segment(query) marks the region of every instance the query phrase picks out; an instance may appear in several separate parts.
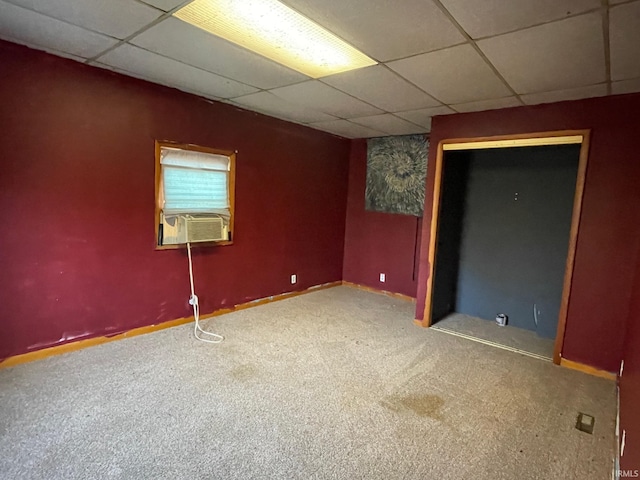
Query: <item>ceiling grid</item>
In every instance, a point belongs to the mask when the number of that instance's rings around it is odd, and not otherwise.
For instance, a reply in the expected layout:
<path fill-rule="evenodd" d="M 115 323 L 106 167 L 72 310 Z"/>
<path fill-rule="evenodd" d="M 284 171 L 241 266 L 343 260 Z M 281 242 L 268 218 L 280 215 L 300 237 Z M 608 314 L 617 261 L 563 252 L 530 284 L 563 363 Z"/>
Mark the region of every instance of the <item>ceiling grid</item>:
<path fill-rule="evenodd" d="M 579 99 L 640 91 L 640 0 L 405 0 L 400 4 L 383 0 L 281 0 L 285 4 L 335 34 L 378 62 L 373 66 L 314 79 L 197 28 L 176 18 L 173 14 L 191 1 L 187 0 L 0 0 L 0 38 L 50 53 L 170 87 L 349 138 L 369 137 L 429 132 L 433 116 Z"/>

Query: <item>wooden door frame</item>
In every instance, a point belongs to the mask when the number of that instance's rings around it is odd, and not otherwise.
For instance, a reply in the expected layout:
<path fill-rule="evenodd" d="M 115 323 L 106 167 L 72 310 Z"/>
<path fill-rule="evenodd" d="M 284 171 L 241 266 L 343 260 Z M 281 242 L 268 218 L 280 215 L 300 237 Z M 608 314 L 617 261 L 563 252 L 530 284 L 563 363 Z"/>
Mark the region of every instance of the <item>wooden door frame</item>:
<path fill-rule="evenodd" d="M 553 360 L 554 364 L 560 364 L 562 349 L 563 345 L 574 266 L 576 249 L 582 206 L 590 140 L 590 130 L 564 130 L 560 131 L 529 133 L 486 137 L 445 139 L 440 141 L 437 148 L 433 194 L 432 199 L 432 212 L 428 252 L 429 269 L 425 297 L 424 315 L 421 324 L 425 327 L 430 327 L 432 323 L 432 309 L 434 284 L 435 262 L 437 256 L 437 240 L 439 224 L 443 164 L 445 150 L 470 150 L 484 148 L 500 148 L 570 144 L 581 144 L 574 199 L 569 242 L 564 277 L 562 296 L 554 348 Z"/>

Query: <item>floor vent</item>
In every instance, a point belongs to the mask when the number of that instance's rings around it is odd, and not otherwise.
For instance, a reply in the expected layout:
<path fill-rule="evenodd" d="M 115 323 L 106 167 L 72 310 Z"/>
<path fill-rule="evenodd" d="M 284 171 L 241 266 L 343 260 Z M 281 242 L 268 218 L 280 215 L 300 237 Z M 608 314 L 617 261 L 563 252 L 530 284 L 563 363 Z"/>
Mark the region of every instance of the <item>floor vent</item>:
<path fill-rule="evenodd" d="M 595 418 L 593 416 L 586 414 L 580 412 L 577 417 L 576 428 L 581 431 L 585 432 L 592 435 L 595 422 Z"/>

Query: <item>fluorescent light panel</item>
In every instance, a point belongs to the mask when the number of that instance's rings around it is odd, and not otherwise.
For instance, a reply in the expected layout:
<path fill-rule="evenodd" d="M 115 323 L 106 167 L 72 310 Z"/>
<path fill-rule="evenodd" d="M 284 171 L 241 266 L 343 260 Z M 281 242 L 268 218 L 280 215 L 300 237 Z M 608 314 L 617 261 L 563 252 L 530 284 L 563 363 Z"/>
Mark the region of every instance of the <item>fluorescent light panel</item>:
<path fill-rule="evenodd" d="M 311 77 L 316 78 L 373 65 L 378 63 L 322 27 L 277 0 L 195 0 L 173 14 L 177 18 Z"/>

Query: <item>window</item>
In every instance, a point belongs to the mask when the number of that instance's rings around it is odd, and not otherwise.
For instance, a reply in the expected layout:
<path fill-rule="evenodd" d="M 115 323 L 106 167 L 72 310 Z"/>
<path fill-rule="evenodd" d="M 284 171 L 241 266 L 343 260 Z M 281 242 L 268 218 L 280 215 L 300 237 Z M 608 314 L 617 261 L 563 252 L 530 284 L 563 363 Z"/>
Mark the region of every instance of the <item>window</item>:
<path fill-rule="evenodd" d="M 187 243 L 206 242 L 217 245 L 226 245 L 231 243 L 234 221 L 235 153 L 191 145 L 156 142 L 156 235 L 158 248 L 175 248 L 179 245 Z"/>

